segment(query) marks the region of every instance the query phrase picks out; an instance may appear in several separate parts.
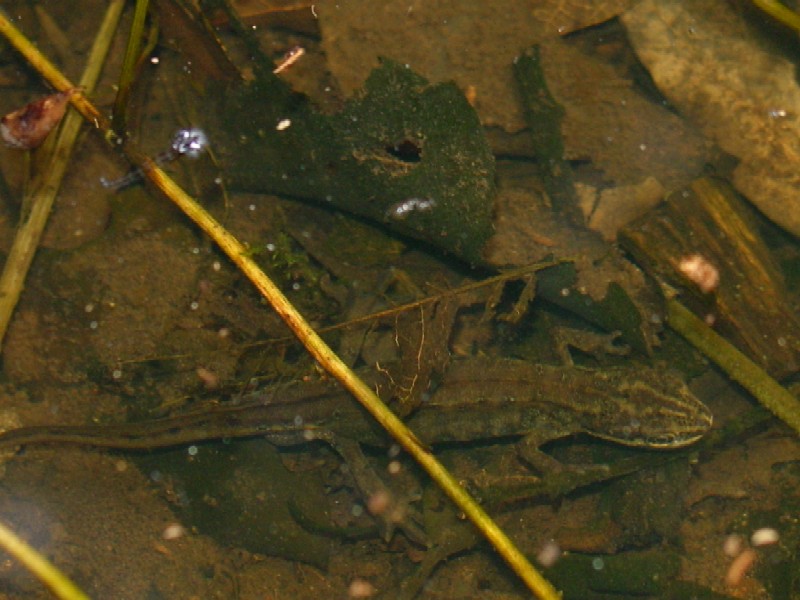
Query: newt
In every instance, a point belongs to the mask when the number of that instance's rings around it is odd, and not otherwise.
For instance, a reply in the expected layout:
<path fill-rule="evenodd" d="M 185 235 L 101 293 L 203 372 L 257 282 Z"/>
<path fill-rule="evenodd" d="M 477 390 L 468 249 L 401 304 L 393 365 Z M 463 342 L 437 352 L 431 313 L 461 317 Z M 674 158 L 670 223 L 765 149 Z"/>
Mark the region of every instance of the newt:
<path fill-rule="evenodd" d="M 541 472 L 562 468 L 561 464 L 538 448 L 546 442 L 580 433 L 630 446 L 665 449 L 682 447 L 699 439 L 712 425 L 712 415 L 706 406 L 695 397 L 680 378 L 661 369 L 624 367 L 595 370 L 572 366 L 539 365 L 516 360 L 476 358 L 453 362 L 430 397 L 405 421 L 424 443 L 466 442 L 518 437 L 522 457 Z M 238 400 L 151 421 L 123 424 L 79 426 L 45 425 L 16 428 L 0 434 L 0 448 L 36 444 L 72 444 L 123 449 L 149 449 L 195 443 L 204 440 L 263 436 L 277 445 L 296 444 L 319 438 L 331 444 L 348 463 L 366 463 L 358 449 L 359 444 L 378 445 L 387 443 L 387 436 L 367 412 L 335 384 L 303 384 L 252 393 Z M 361 493 L 369 496 L 381 487 L 379 480 L 352 467 Z"/>

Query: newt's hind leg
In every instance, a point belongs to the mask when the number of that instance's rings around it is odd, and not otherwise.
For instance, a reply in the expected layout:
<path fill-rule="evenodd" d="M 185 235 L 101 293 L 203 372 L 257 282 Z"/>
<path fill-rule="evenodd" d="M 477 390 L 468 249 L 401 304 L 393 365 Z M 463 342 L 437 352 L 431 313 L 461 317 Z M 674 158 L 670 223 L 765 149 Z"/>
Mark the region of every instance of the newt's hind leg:
<path fill-rule="evenodd" d="M 366 504 L 377 523 L 382 538 L 388 542 L 392 537 L 396 529 L 400 529 L 412 542 L 425 546 L 427 545 L 427 537 L 421 526 L 422 516 L 411 506 L 412 502 L 420 500 L 420 494 L 399 494 L 384 482 L 369 463 L 364 455 L 358 441 L 331 436 L 323 438 L 337 451 L 347 464 L 358 488 Z"/>

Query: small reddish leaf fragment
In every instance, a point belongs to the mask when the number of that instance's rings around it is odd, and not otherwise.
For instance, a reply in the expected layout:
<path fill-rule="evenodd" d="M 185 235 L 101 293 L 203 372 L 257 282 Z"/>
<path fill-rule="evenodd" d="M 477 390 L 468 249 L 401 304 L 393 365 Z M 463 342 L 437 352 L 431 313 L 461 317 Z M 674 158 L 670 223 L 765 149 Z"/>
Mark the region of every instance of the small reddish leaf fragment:
<path fill-rule="evenodd" d="M 77 92 L 79 88 L 71 88 L 65 91 L 53 94 L 32 102 L 17 110 L 11 112 L 0 118 L 0 135 L 8 146 L 28 150 L 38 147 L 64 116 L 68 102 L 72 95 Z"/>

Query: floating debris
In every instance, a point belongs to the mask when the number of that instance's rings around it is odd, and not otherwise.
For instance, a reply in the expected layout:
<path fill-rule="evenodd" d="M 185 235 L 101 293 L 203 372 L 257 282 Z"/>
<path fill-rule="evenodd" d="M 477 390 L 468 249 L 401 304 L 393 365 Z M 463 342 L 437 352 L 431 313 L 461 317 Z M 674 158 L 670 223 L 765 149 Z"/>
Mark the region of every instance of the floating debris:
<path fill-rule="evenodd" d="M 756 530 L 751 536 L 751 543 L 754 547 L 758 547 L 775 544 L 779 541 L 780 537 L 778 531 L 773 528 L 767 527 Z"/>
<path fill-rule="evenodd" d="M 11 112 L 0 118 L 0 134 L 7 145 L 16 148 L 28 150 L 38 147 L 64 116 L 68 102 L 73 94 L 80 90 L 74 87 L 64 91 L 53 94 L 32 102 L 17 110 Z"/>
<path fill-rule="evenodd" d="M 554 540 L 550 540 L 545 542 L 537 554 L 537 561 L 544 567 L 549 568 L 554 566 L 562 556 L 562 551 L 559 545 Z"/>
<path fill-rule="evenodd" d="M 173 523 L 166 526 L 162 533 L 162 538 L 166 540 L 173 540 L 178 539 L 186 535 L 186 531 L 184 527 L 178 523 Z"/>
<path fill-rule="evenodd" d="M 710 261 L 700 254 L 693 254 L 680 259 L 678 270 L 696 285 L 703 293 L 707 294 L 716 290 L 720 282 L 720 276 L 719 271 Z"/>
<path fill-rule="evenodd" d="M 725 578 L 726 584 L 731 587 L 735 587 L 741 584 L 746 574 L 753 566 L 757 559 L 756 553 L 752 548 L 747 548 L 736 557 L 730 565 Z"/>
<path fill-rule="evenodd" d="M 300 46 L 294 46 L 288 50 L 279 63 L 273 71 L 274 74 L 278 74 L 292 66 L 296 62 L 305 54 L 305 49 Z"/>

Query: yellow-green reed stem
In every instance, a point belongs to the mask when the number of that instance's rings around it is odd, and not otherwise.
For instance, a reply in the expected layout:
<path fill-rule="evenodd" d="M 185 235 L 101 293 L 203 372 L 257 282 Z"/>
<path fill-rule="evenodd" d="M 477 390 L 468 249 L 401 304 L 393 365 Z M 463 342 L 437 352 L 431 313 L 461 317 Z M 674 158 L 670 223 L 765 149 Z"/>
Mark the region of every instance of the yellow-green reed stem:
<path fill-rule="evenodd" d="M 753 4 L 772 17 L 790 28 L 794 29 L 795 32 L 800 33 L 800 15 L 779 2 L 775 0 L 753 0 Z"/>
<path fill-rule="evenodd" d="M 4 524 L 0 523 L 0 546 L 9 554 L 15 558 L 21 563 L 43 583 L 59 598 L 63 600 L 89 600 L 88 596 L 81 591 L 76 585 L 39 553 L 28 545 Z"/>
<path fill-rule="evenodd" d="M 685 338 L 697 349 L 720 367 L 728 376 L 750 392 L 759 402 L 800 434 L 800 402 L 789 392 L 763 370 L 679 302 L 675 297 L 668 293 L 667 306 L 667 324 Z"/>

